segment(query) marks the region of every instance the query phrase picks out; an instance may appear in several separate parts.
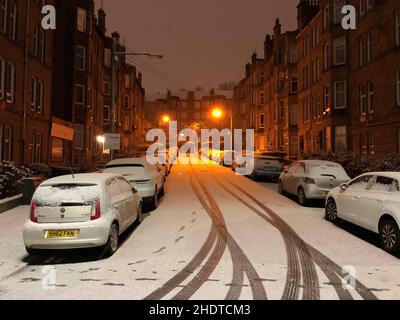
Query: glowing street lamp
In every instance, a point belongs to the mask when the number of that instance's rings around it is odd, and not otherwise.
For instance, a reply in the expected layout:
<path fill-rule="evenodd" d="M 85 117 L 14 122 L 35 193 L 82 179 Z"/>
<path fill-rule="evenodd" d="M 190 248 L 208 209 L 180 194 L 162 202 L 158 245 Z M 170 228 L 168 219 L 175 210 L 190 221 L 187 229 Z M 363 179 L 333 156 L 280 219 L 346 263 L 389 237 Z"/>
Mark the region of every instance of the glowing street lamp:
<path fill-rule="evenodd" d="M 162 122 L 166 124 L 170 122 L 171 120 L 171 118 L 167 115 L 166 115 L 162 117 Z"/>
<path fill-rule="evenodd" d="M 221 109 L 217 108 L 216 107 L 213 111 L 212 109 L 212 117 L 216 119 L 218 119 L 222 118 L 223 114 L 223 111 Z"/>

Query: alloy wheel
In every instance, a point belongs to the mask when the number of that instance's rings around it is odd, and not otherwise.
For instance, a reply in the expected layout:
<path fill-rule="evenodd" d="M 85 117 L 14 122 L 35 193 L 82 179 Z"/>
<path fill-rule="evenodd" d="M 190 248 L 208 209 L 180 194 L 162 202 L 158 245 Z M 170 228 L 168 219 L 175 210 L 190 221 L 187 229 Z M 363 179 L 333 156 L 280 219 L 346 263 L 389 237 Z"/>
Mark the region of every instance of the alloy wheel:
<path fill-rule="evenodd" d="M 382 241 L 385 248 L 391 250 L 394 248 L 397 242 L 397 236 L 395 228 L 390 224 L 388 223 L 384 225 L 382 229 Z"/>
<path fill-rule="evenodd" d="M 116 224 L 113 224 L 113 225 L 110 232 L 110 247 L 112 252 L 116 252 L 118 248 L 118 228 Z"/>
<path fill-rule="evenodd" d="M 337 206 L 333 200 L 329 200 L 326 207 L 326 216 L 327 220 L 332 221 L 330 222 L 335 222 L 338 218 Z"/>

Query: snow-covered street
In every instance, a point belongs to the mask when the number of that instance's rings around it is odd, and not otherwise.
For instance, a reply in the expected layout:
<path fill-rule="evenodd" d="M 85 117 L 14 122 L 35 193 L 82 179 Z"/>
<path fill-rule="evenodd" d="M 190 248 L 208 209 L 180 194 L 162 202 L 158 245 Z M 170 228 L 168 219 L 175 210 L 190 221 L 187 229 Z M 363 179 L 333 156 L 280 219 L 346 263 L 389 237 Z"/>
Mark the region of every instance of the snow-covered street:
<path fill-rule="evenodd" d="M 236 175 L 229 169 L 214 165 L 201 165 L 191 166 L 175 165 L 166 184 L 166 194 L 157 210 L 148 214 L 141 225 L 133 227 L 123 236 L 119 250 L 109 259 L 100 259 L 97 250 L 89 250 L 51 254 L 47 257 L 29 258 L 26 254 L 22 239 L 23 224 L 28 215 L 29 207 L 20 207 L 0 215 L 0 299 L 204 299 L 208 300 L 241 299 L 400 299 L 400 259 L 385 252 L 379 248 L 375 236 L 348 225 L 336 226 L 324 220 L 324 209 L 316 205 L 305 209 L 292 200 L 277 193 L 275 183 L 256 183 L 246 178 Z"/>

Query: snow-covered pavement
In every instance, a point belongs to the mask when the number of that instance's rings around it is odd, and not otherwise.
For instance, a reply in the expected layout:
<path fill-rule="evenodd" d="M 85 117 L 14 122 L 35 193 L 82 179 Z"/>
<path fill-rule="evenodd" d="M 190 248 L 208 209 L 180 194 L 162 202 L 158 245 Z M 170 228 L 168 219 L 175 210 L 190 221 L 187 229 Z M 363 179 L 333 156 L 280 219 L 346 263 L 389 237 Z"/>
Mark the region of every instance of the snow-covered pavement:
<path fill-rule="evenodd" d="M 258 184 L 248 179 L 235 175 L 228 169 L 213 165 L 182 166 L 176 165 L 167 181 L 166 194 L 157 210 L 149 214 L 140 226 L 133 228 L 123 237 L 121 246 L 115 255 L 108 259 L 99 260 L 97 251 L 78 251 L 38 258 L 29 258 L 25 252 L 22 240 L 22 226 L 28 214 L 29 207 L 20 207 L 0 215 L 0 299 L 210 299 L 400 299 L 400 259 L 388 254 L 375 245 L 324 220 L 322 207 L 302 208 L 292 200 L 275 193 L 273 184 Z M 347 279 L 353 287 L 344 285 Z"/>

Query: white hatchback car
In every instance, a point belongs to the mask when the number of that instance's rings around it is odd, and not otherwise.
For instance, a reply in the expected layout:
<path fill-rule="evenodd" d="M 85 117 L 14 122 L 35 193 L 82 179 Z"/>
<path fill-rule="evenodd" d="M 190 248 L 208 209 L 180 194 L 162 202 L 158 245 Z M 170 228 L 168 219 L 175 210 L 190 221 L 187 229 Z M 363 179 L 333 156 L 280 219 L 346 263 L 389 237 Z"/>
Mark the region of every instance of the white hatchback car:
<path fill-rule="evenodd" d="M 124 231 L 136 221 L 141 222 L 142 218 L 142 198 L 125 178 L 119 175 L 111 174 L 95 173 L 93 174 L 84 174 L 63 176 L 47 180 L 38 187 L 34 194 L 31 205 L 30 215 L 24 226 L 23 238 L 27 252 L 31 255 L 38 254 L 38 250 L 49 249 L 67 249 L 100 247 L 105 246 L 106 255 L 111 255 L 115 253 L 118 247 L 118 238 Z"/>
<path fill-rule="evenodd" d="M 140 158 L 133 158 L 117 159 L 112 161 L 106 165 L 102 172 L 118 174 L 122 175 L 132 183 L 132 184 L 138 191 L 142 197 L 145 205 L 149 205 L 152 210 L 158 209 L 158 199 L 164 195 L 165 171 L 163 170 L 161 165 L 152 165 L 148 163 L 145 157 Z"/>
<path fill-rule="evenodd" d="M 340 219 L 345 220 L 369 230 L 375 233 L 379 234 L 382 246 L 386 251 L 393 253 L 400 251 L 400 233 L 399 229 L 400 223 L 400 172 L 377 172 L 364 174 L 333 190 L 329 194 L 326 203 L 326 219 L 334 223 Z"/>

